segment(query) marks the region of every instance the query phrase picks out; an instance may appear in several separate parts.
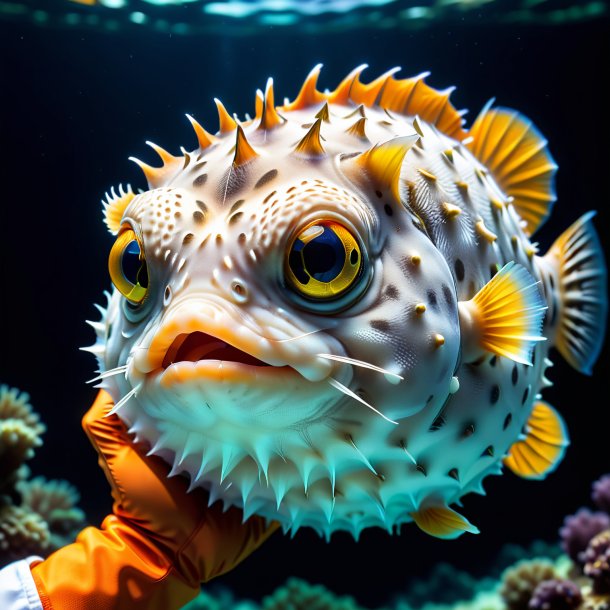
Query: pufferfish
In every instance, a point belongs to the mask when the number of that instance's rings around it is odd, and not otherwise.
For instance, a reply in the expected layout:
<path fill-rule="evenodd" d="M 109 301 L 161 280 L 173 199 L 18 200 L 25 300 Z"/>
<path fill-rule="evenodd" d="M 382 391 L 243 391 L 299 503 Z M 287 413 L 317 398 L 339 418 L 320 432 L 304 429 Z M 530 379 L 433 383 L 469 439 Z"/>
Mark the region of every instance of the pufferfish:
<path fill-rule="evenodd" d="M 182 475 L 209 491 L 209 499 L 278 521 L 288 533 L 309 526 L 328 538 L 334 531 L 350 531 L 356 539 L 364 528 L 379 526 L 393 532 L 411 520 L 430 535 L 448 539 L 479 530 L 453 508 L 467 492 L 483 493 L 482 480 L 506 467 L 524 478 L 542 478 L 558 466 L 569 440 L 560 414 L 541 397 L 552 346 L 578 370 L 588 374 L 602 346 L 606 316 L 606 269 L 591 213 L 583 215 L 541 256 L 530 238 L 552 211 L 556 167 L 541 135 L 528 119 L 513 110 L 487 105 L 469 129 L 449 98 L 451 90 L 437 91 L 425 83 L 425 75 L 397 80 L 394 69 L 365 84 L 359 79 L 365 65 L 354 70 L 332 91 L 318 91 L 316 65 L 295 99 L 276 107 L 272 80 L 255 96 L 255 118 L 231 116 L 218 99 L 219 131 L 213 136 L 188 114 L 199 145 L 176 156 L 149 142 L 164 164 L 155 168 L 135 159 L 147 178 L 148 190 L 113 189 L 104 202 L 105 222 L 116 239 L 108 257 L 113 290 L 100 322 L 92 322 L 98 340 L 90 349 L 99 360 L 99 382 L 115 399 L 114 410 L 135 437 L 172 466 L 168 476 Z"/>

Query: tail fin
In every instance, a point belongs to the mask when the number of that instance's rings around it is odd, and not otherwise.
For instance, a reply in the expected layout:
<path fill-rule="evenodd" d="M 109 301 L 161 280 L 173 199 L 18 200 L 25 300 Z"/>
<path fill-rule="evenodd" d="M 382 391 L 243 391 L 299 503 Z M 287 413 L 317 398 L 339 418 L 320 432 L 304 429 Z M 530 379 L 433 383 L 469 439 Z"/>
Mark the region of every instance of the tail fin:
<path fill-rule="evenodd" d="M 553 268 L 559 294 L 559 320 L 555 345 L 567 362 L 580 372 L 590 374 L 604 341 L 608 304 L 607 291 L 607 271 L 599 238 L 592 222 L 595 212 L 588 212 L 568 228 L 554 243 L 543 259 Z"/>

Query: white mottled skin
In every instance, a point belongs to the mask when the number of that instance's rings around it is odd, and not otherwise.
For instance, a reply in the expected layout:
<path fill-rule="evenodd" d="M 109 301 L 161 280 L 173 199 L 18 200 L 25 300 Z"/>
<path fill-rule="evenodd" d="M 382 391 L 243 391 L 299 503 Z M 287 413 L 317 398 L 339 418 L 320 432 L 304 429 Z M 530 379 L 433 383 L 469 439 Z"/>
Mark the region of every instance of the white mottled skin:
<path fill-rule="evenodd" d="M 116 289 L 98 332 L 97 349 L 102 372 L 127 363 L 127 374 L 108 377 L 102 384 L 117 401 L 137 386 L 138 390 L 117 412 L 135 434 L 173 466 L 172 474 L 183 473 L 229 505 L 244 506 L 246 516 L 254 512 L 281 521 L 286 529 L 310 526 L 325 534 L 345 529 L 357 536 L 364 527 L 381 526 L 391 531 L 422 506 L 451 504 L 470 491 L 482 492 L 481 481 L 489 474 L 500 474 L 502 458 L 520 435 L 536 396 L 544 385 L 548 342 L 537 345 L 533 367 L 489 356 L 479 363 L 461 363 L 457 301 L 470 299 L 491 277 L 491 269 L 515 259 L 548 289 L 517 214 L 489 174 L 463 146 L 420 120 L 423 137 L 405 156 L 401 177 L 401 204 L 361 172 L 342 154 L 366 150 L 371 144 L 414 133 L 413 117 L 391 116 L 377 108 L 366 109 L 366 141 L 344 132 L 358 117 L 343 118 L 354 109 L 330 104 L 330 122 L 321 124 L 325 157 L 309 158 L 292 154 L 295 145 L 304 135 L 321 105 L 284 114 L 288 122 L 270 131 L 258 130 L 253 122 L 243 128 L 259 157 L 242 167 L 231 169 L 236 132 L 222 136 L 220 142 L 206 149 L 166 165 L 162 184 L 133 198 L 122 220 L 132 226 L 144 245 L 151 289 L 145 304 L 131 313 Z M 369 262 L 363 283 L 345 298 L 339 312 L 315 311 L 284 284 L 283 265 L 290 238 L 312 219 L 337 219 L 357 236 Z M 164 372 L 148 350 L 154 337 L 173 325 L 184 332 L 199 330 L 214 335 L 272 365 L 289 369 L 264 368 L 260 379 L 244 378 L 219 361 L 204 366 L 228 369 L 224 378 L 210 379 L 202 369 L 200 377 L 179 383 L 164 383 Z M 319 357 L 321 353 L 357 358 L 401 375 L 405 380 Z M 351 389 L 398 425 L 391 423 L 328 384 L 330 376 Z M 443 201 L 461 207 L 462 213 L 450 222 L 440 211 Z M 480 218 L 498 240 L 490 244 L 474 228 Z M 254 184 L 268 171 L 275 169 L 278 175 L 258 189 Z M 230 208 L 242 199 L 239 218 L 229 223 Z M 456 276 L 456 259 L 464 263 L 464 278 Z M 438 177 L 434 184 L 421 175 L 420 168 Z M 490 198 L 505 202 L 502 211 L 490 205 Z M 449 147 L 454 149 L 453 164 L 442 155 Z M 444 336 L 444 346 L 434 346 L 435 334 Z M 424 314 L 414 312 L 418 302 L 427 305 Z M 199 200 L 205 203 L 207 214 L 201 220 Z M 467 193 L 455 181 L 468 183 Z"/>

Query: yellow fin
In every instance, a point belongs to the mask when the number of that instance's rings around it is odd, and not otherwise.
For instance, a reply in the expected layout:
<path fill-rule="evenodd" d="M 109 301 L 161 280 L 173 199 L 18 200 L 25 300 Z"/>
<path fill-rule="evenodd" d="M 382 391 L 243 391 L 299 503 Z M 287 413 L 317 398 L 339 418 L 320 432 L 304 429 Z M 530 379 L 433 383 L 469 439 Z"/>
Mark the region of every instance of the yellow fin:
<path fill-rule="evenodd" d="M 544 258 L 545 262 L 551 266 L 559 296 L 558 303 L 558 330 L 555 340 L 555 345 L 567 362 L 581 372 L 589 374 L 600 352 L 604 340 L 608 305 L 607 288 L 607 274 L 603 251 L 592 221 L 595 212 L 588 212 L 568 228 L 554 243 Z"/>
<path fill-rule="evenodd" d="M 325 153 L 321 140 L 321 132 L 322 118 L 317 118 L 307 133 L 299 142 L 295 148 L 294 152 L 304 155 L 319 156 L 324 155 Z"/>
<path fill-rule="evenodd" d="M 229 114 L 225 107 L 222 103 L 218 98 L 214 98 L 217 108 L 219 120 L 219 132 L 225 134 L 237 128 L 237 124 L 233 118 Z"/>
<path fill-rule="evenodd" d="M 245 135 L 242 126 L 237 124 L 237 132 L 235 150 L 233 162 L 233 167 L 238 167 L 244 165 L 259 156 L 249 143 Z"/>
<path fill-rule="evenodd" d="M 110 194 L 106 193 L 106 199 L 102 201 L 105 222 L 109 230 L 113 235 L 117 234 L 120 228 L 120 224 L 125 210 L 136 195 L 128 184 L 125 191 L 121 185 L 118 186 L 118 194 L 113 187 L 110 192 Z"/>
<path fill-rule="evenodd" d="M 353 160 L 360 167 L 379 185 L 383 188 L 388 188 L 392 193 L 396 201 L 400 201 L 399 182 L 402 165 L 405 156 L 418 138 L 418 135 L 397 137 L 383 143 L 376 145 L 364 152 Z"/>
<path fill-rule="evenodd" d="M 459 302 L 460 323 L 462 338 L 463 358 L 468 362 L 476 360 L 486 351 L 529 365 L 534 342 L 545 340 L 541 332 L 546 306 L 538 284 L 525 268 L 513 261 L 506 264 L 471 300 Z"/>
<path fill-rule="evenodd" d="M 528 479 L 541 479 L 554 470 L 561 461 L 569 442 L 566 426 L 562 418 L 552 406 L 542 400 L 535 403 L 526 425 L 526 436 L 524 440 L 519 440 L 511 446 L 508 456 L 504 460 L 504 464 L 510 468 L 515 474 Z"/>
<path fill-rule="evenodd" d="M 464 517 L 455 511 L 445 506 L 429 506 L 411 514 L 411 516 L 419 528 L 426 533 L 435 537 L 445 539 L 454 539 L 466 532 L 478 534 L 479 530 Z"/>
<path fill-rule="evenodd" d="M 489 103 L 476 119 L 469 132 L 472 140 L 466 145 L 482 164 L 491 172 L 501 189 L 508 195 L 514 198 L 513 204 L 520 216 L 526 223 L 526 231 L 530 236 L 541 226 L 548 216 L 556 199 L 554 187 L 554 177 L 557 167 L 547 149 L 547 142 L 529 119 L 514 110 L 503 108 L 491 109 Z"/>

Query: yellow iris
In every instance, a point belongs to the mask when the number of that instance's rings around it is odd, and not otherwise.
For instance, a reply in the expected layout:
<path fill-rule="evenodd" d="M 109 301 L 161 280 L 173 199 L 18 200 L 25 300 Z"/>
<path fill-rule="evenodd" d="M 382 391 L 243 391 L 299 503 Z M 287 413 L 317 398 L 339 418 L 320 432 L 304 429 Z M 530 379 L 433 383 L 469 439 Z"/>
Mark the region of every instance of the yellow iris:
<path fill-rule="evenodd" d="M 142 303 L 148 292 L 148 278 L 146 262 L 143 250 L 132 229 L 125 229 L 120 233 L 111 250 L 109 257 L 108 266 L 111 279 L 113 283 L 123 296 L 133 303 Z"/>
<path fill-rule="evenodd" d="M 357 240 L 346 227 L 332 220 L 323 220 L 310 224 L 298 233 L 291 243 L 286 256 L 286 276 L 289 284 L 299 293 L 308 299 L 331 299 L 343 294 L 352 286 L 358 277 L 362 266 L 362 254 Z"/>

